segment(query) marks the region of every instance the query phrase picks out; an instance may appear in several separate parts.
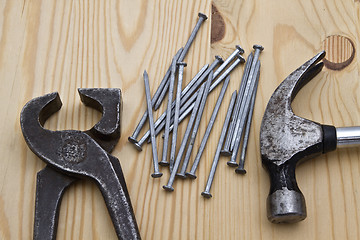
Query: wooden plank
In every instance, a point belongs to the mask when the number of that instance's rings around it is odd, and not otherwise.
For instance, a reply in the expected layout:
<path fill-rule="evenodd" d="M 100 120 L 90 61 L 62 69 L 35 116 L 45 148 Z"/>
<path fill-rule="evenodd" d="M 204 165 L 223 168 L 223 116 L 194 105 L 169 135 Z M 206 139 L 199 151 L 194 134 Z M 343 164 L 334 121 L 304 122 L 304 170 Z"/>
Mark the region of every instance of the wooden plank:
<path fill-rule="evenodd" d="M 259 150 L 259 132 L 263 112 L 274 89 L 292 71 L 322 49 L 329 51 L 327 60 L 337 66 L 349 59 L 355 49 L 353 60 L 340 70 L 325 69 L 300 91 L 293 104 L 294 113 L 319 122 L 339 126 L 350 126 L 359 124 L 360 115 L 358 50 L 360 28 L 359 1 L 269 1 L 261 0 L 167 1 L 163 0 L 143 1 L 8 1 L 0 1 L 0 77 L 2 85 L 0 89 L 1 136 L 0 145 L 0 239 L 27 239 L 32 237 L 36 173 L 45 166 L 28 148 L 23 139 L 19 123 L 20 110 L 31 98 L 55 91 L 59 91 L 64 107 L 45 124 L 48 129 L 88 129 L 100 119 L 100 114 L 81 105 L 77 91 L 77 87 L 120 87 L 123 93 L 122 137 L 113 153 L 121 162 L 139 226 L 143 239 L 290 239 L 360 239 L 359 197 L 360 153 L 358 149 L 342 149 L 316 158 L 299 166 L 297 172 L 298 183 L 307 201 L 308 217 L 304 222 L 292 225 L 275 225 L 267 222 L 265 202 L 269 188 L 268 177 L 261 165 Z M 246 51 L 245 56 L 249 55 L 253 44 L 261 44 L 266 48 L 261 55 L 262 64 L 260 81 L 249 145 L 245 176 L 236 175 L 225 163 L 228 159 L 221 157 L 212 189 L 213 199 L 204 199 L 199 195 L 204 188 L 232 91 L 238 88 L 243 70 L 241 66 L 232 73 L 230 84 L 198 170 L 196 180 L 175 181 L 175 192 L 169 194 L 162 189 L 170 174 L 163 168 L 164 176 L 160 179 L 152 179 L 151 149 L 149 145 L 140 153 L 127 141 L 146 107 L 142 76 L 144 69 L 148 70 L 152 94 L 160 82 L 176 51 L 184 45 L 197 19 L 198 11 L 211 16 L 202 27 L 185 60 L 188 64 L 183 81 L 188 82 L 203 65 L 212 61 L 216 54 L 225 58 L 233 51 L 236 44 L 240 44 Z M 70 187 L 62 201 L 57 239 L 117 239 L 100 192 L 92 182 L 82 181 Z M 221 87 L 210 94 L 196 143 L 199 145 Z M 186 126 L 184 122 L 180 127 L 179 142 Z M 162 148 L 162 141 L 158 137 L 159 155 Z M 156 115 L 165 109 L 164 103 Z"/>

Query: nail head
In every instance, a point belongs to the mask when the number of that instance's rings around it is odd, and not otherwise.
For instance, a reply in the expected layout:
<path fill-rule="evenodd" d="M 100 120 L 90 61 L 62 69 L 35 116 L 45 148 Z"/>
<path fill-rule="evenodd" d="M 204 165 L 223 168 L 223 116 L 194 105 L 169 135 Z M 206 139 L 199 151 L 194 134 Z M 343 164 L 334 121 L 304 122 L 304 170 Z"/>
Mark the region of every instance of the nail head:
<path fill-rule="evenodd" d="M 172 192 L 174 191 L 174 188 L 172 186 L 164 185 L 163 188 L 164 189 L 167 191 Z"/>
<path fill-rule="evenodd" d="M 186 176 L 192 179 L 196 179 L 197 177 L 195 174 L 188 172 L 187 171 Z"/>
<path fill-rule="evenodd" d="M 129 138 L 128 136 L 128 140 L 130 143 L 134 143 L 134 144 L 138 143 L 137 139 L 133 138 L 135 137 L 130 136 Z"/>
<path fill-rule="evenodd" d="M 218 55 L 216 55 L 215 58 L 217 59 L 222 63 L 225 61 Z"/>
<path fill-rule="evenodd" d="M 207 192 L 205 191 L 201 193 L 202 196 L 206 198 L 210 198 L 213 196 L 209 193 L 211 192 Z"/>
<path fill-rule="evenodd" d="M 254 45 L 253 46 L 254 49 L 259 49 L 261 51 L 265 50 L 264 49 L 264 47 L 260 45 L 256 44 Z"/>
<path fill-rule="evenodd" d="M 154 178 L 158 178 L 162 176 L 164 174 L 160 172 L 156 173 L 154 173 L 150 175 Z"/>
<path fill-rule="evenodd" d="M 235 169 L 235 172 L 239 174 L 244 174 L 242 175 L 246 174 L 246 170 L 244 169 Z"/>
<path fill-rule="evenodd" d="M 240 54 L 243 54 L 245 52 L 243 48 L 239 45 L 236 45 L 237 50 L 238 49 Z"/>
<path fill-rule="evenodd" d="M 199 17 L 205 19 L 203 20 L 207 20 L 208 19 L 207 15 L 206 15 L 203 13 L 199 12 L 198 15 Z"/>
<path fill-rule="evenodd" d="M 228 166 L 232 167 L 236 167 L 239 165 L 237 163 L 232 161 L 228 161 L 227 164 Z"/>

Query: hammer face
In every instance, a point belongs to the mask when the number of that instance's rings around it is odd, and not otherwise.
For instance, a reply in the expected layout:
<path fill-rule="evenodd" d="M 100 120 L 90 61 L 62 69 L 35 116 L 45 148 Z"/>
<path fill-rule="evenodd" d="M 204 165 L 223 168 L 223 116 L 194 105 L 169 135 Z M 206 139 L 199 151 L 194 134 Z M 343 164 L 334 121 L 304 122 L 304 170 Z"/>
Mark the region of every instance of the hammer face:
<path fill-rule="evenodd" d="M 298 222 L 306 218 L 306 206 L 304 197 L 302 193 L 292 190 L 290 190 L 285 187 L 276 191 L 268 196 L 267 201 L 267 216 L 269 220 L 274 223 L 291 223 Z"/>

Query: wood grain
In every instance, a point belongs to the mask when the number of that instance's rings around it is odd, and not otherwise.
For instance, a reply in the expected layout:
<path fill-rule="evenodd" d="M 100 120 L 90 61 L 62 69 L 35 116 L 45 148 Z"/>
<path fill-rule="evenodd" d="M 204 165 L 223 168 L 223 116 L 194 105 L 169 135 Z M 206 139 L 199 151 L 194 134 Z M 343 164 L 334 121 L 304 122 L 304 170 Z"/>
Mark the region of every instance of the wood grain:
<path fill-rule="evenodd" d="M 272 93 L 279 83 L 296 68 L 325 47 L 324 42 L 331 36 L 344 36 L 354 44 L 354 59 L 343 69 L 336 71 L 326 68 L 299 92 L 293 103 L 294 113 L 318 122 L 340 126 L 360 125 L 359 68 L 360 8 L 358 1 L 293 1 L 237 0 L 167 1 L 163 0 L 105 1 L 34 1 L 2 0 L 0 4 L 0 99 L 0 134 L 0 239 L 28 239 L 32 237 L 36 173 L 45 166 L 27 147 L 22 136 L 19 121 L 20 112 L 25 103 L 34 97 L 55 91 L 59 91 L 63 104 L 62 109 L 47 121 L 46 127 L 50 129 L 88 129 L 100 119 L 100 114 L 82 105 L 77 92 L 78 87 L 117 87 L 123 90 L 122 138 L 112 154 L 120 159 L 141 233 L 144 239 L 360 239 L 360 153 L 358 148 L 337 150 L 300 165 L 297 171 L 297 181 L 307 201 L 308 216 L 305 221 L 292 225 L 275 225 L 267 222 L 265 202 L 269 188 L 268 176 L 261 165 L 259 153 L 259 131 L 263 112 Z M 226 58 L 238 43 L 246 50 L 244 57 L 249 54 L 254 43 L 266 47 L 260 58 L 262 62 L 260 83 L 248 149 L 245 177 L 237 175 L 225 163 L 227 159 L 221 158 L 211 191 L 214 197 L 209 200 L 201 197 L 232 91 L 238 88 L 243 70 L 243 65 L 232 73 L 231 81 L 199 167 L 196 180 L 175 181 L 175 192 L 169 194 L 161 189 L 170 174 L 164 169 L 162 179 L 152 179 L 151 147 L 147 144 L 140 153 L 127 141 L 146 107 L 142 76 L 144 69 L 148 70 L 152 94 L 161 80 L 177 50 L 184 45 L 197 19 L 198 11 L 207 14 L 209 18 L 202 27 L 185 60 L 188 64 L 183 81 L 188 82 L 204 64 L 211 62 L 216 54 Z M 92 182 L 82 181 L 71 187 L 62 200 L 57 239 L 117 239 L 100 192 Z M 349 44 L 341 42 L 326 45 L 332 61 L 343 62 L 349 55 Z M 219 87 L 210 96 L 196 143 L 199 145 L 219 92 Z M 216 7 L 224 25 L 220 32 L 221 36 L 211 43 L 212 30 L 211 5 Z M 180 127 L 179 142 L 186 126 L 184 122 Z M 164 105 L 155 113 L 156 117 L 165 109 Z M 162 142 L 158 140 L 160 154 Z"/>

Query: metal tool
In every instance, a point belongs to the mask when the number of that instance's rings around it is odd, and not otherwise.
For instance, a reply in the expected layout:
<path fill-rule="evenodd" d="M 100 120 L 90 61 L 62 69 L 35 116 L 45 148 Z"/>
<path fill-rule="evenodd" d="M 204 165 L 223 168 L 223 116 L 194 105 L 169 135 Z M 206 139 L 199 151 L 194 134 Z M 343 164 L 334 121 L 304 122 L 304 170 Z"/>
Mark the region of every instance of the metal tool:
<path fill-rule="evenodd" d="M 192 93 L 189 93 L 189 96 L 194 93 L 197 89 L 195 89 L 199 86 L 194 86 L 195 83 L 200 81 L 201 83 L 208 75 L 220 62 L 218 58 L 216 58 L 212 64 L 208 67 L 204 73 L 200 75 L 198 79 L 197 78 L 195 82 L 191 81 L 191 83 L 192 87 L 188 88 L 189 87 L 185 87 L 181 94 L 181 98 L 180 103 L 181 107 L 184 103 L 188 102 L 186 97 L 185 99 L 184 96 L 188 94 L 189 90 Z M 155 129 L 157 130 L 157 134 L 163 129 L 165 125 L 164 120 L 166 117 L 166 112 L 165 110 L 158 118 L 155 122 Z M 151 132 L 147 131 L 141 138 L 138 142 L 133 142 L 137 150 L 142 151 L 142 146 L 148 138 Z M 172 107 L 171 111 L 173 117 L 174 114 L 175 104 L 175 101 L 173 101 L 171 107 Z"/>
<path fill-rule="evenodd" d="M 244 93 L 245 88 L 247 84 L 249 74 L 252 63 L 253 58 L 253 54 L 251 52 L 248 57 L 246 63 L 244 71 L 239 89 L 237 96 L 236 101 L 229 126 L 225 140 L 224 146 L 222 150 L 221 149 L 221 154 L 225 156 L 231 156 L 230 147 L 232 137 L 234 133 L 236 121 L 238 117 L 238 113 L 240 109 L 241 103 Z"/>
<path fill-rule="evenodd" d="M 295 177 L 295 169 L 297 164 L 312 157 L 331 151 L 344 144 L 354 144 L 359 145 L 360 133 L 359 131 L 360 127 L 336 128 L 333 126 L 323 125 L 295 115 L 292 110 L 291 103 L 300 89 L 322 70 L 323 62 L 318 62 L 326 56 L 324 51 L 316 55 L 293 72 L 281 83 L 272 95 L 267 105 L 261 125 L 260 136 L 260 147 L 262 162 L 265 169 L 267 169 L 270 177 L 270 191 L 267 200 L 267 216 L 270 221 L 275 223 L 292 222 L 297 222 L 306 218 L 306 210 L 305 199 L 298 186 Z"/>
<path fill-rule="evenodd" d="M 234 136 L 236 136 L 235 141 L 234 147 L 232 151 L 231 158 L 227 163 L 230 166 L 237 166 L 236 160 L 240 146 L 241 142 L 242 134 L 245 127 L 246 120 L 250 107 L 251 98 L 256 81 L 256 78 L 260 69 L 260 62 L 258 59 L 254 69 L 255 70 L 250 72 L 256 75 L 250 75 L 249 78 L 249 89 L 248 86 L 246 87 L 242 102 L 241 103 L 240 109 L 237 122 L 238 128 L 236 126 L 235 129 Z"/>
<path fill-rule="evenodd" d="M 177 64 L 179 68 L 176 97 L 175 102 L 175 110 L 173 127 L 172 140 L 171 148 L 170 153 L 170 171 L 171 173 L 175 162 L 176 153 L 177 137 L 178 128 L 180 113 L 180 101 L 182 86 L 184 68 L 187 64 L 183 62 L 177 63 Z"/>
<path fill-rule="evenodd" d="M 174 58 L 172 62 L 171 69 L 170 86 L 169 84 L 168 97 L 167 108 L 166 112 L 165 129 L 163 147 L 162 156 L 162 160 L 158 163 L 162 166 L 167 166 L 170 164 L 167 160 L 168 154 L 169 132 L 171 115 L 171 105 L 174 93 L 175 76 L 176 72 L 176 64 L 177 60 Z"/>
<path fill-rule="evenodd" d="M 188 52 L 190 47 L 194 40 L 201 26 L 205 20 L 207 20 L 208 17 L 204 14 L 202 13 L 198 13 L 198 20 L 192 32 L 191 33 L 189 38 L 184 47 L 182 52 L 177 60 L 177 62 L 183 62 Z M 160 106 L 162 101 L 163 101 L 165 94 L 164 94 L 167 90 L 166 86 L 162 91 L 162 93 L 159 98 L 156 104 L 155 105 L 155 110 L 157 110 Z"/>
<path fill-rule="evenodd" d="M 255 103 L 257 92 L 260 74 L 260 71 L 258 71 L 257 74 L 255 86 L 253 90 L 252 96 L 250 104 L 250 108 L 248 113 L 247 120 L 245 128 L 245 130 L 243 138 L 243 142 L 241 148 L 240 158 L 238 166 L 235 170 L 236 173 L 242 174 L 246 174 L 246 170 L 244 168 L 245 161 L 247 149 L 250 133 L 251 126 L 253 113 L 254 111 Z"/>
<path fill-rule="evenodd" d="M 143 75 L 144 81 L 145 91 L 147 106 L 148 112 L 149 126 L 151 134 L 151 138 L 150 136 L 152 148 L 153 161 L 154 173 L 151 174 L 152 177 L 155 178 L 161 177 L 163 175 L 159 170 L 158 156 L 156 142 L 155 135 L 155 131 L 154 124 L 152 107 L 150 90 L 148 74 L 145 70 Z"/>
<path fill-rule="evenodd" d="M 210 87 L 210 92 L 222 82 L 231 72 L 236 67 L 241 63 L 245 62 L 245 60 L 242 56 L 238 54 L 236 60 L 217 78 L 213 82 Z M 181 104 L 180 115 L 181 115 L 186 112 L 190 113 L 195 101 L 197 96 L 198 90 L 184 103 L 183 102 L 183 98 L 181 98 Z M 165 125 L 164 121 L 163 121 L 166 115 L 165 111 L 155 122 L 155 124 L 156 136 L 163 129 Z M 150 132 L 148 130 L 138 142 L 134 144 L 137 150 L 141 151 L 142 150 L 142 146 L 148 138 L 150 136 Z M 211 65 L 209 68 L 204 74 L 210 69 L 211 69 Z M 179 122 L 183 121 L 179 119 Z"/>
<path fill-rule="evenodd" d="M 92 129 L 85 131 L 72 130 L 54 131 L 44 129 L 43 125 L 48 118 L 60 109 L 62 104 L 58 93 L 54 92 L 31 100 L 25 105 L 21 113 L 20 122 L 22 131 L 26 142 L 31 150 L 48 165 L 38 173 L 37 178 L 34 232 L 34 239 L 55 239 L 62 195 L 68 186 L 79 179 L 91 179 L 97 184 L 103 196 L 117 234 L 119 239 L 141 239 L 122 170 L 118 159 L 110 154 L 120 137 L 120 126 L 121 94 L 120 89 L 79 89 L 79 93 L 83 103 L 104 113 L 102 118 Z"/>
<path fill-rule="evenodd" d="M 235 105 L 235 100 L 237 95 L 235 90 L 232 95 L 231 98 L 228 108 L 226 116 L 224 122 L 222 130 L 220 135 L 219 140 L 215 154 L 211 168 L 206 185 L 205 190 L 200 194 L 203 196 L 207 198 L 211 198 L 212 196 L 210 192 L 210 191 L 214 177 L 218 163 L 220 156 L 220 152 L 224 142 L 226 135 L 226 133 L 230 120 L 234 105 Z"/>
<path fill-rule="evenodd" d="M 168 79 L 170 75 L 170 67 L 164 78 L 159 85 L 159 86 L 154 95 L 151 101 L 152 106 L 155 106 L 156 103 L 162 93 L 162 90 L 166 87 L 167 90 L 169 83 Z M 138 136 L 144 125 L 148 117 L 147 112 L 146 110 L 143 115 L 133 133 L 129 138 L 128 136 L 128 141 L 132 143 L 137 143 L 137 141 L 136 139 Z M 183 50 L 183 48 L 180 48 L 177 52 L 174 57 L 174 59 L 178 59 L 180 57 L 179 56 Z"/>
<path fill-rule="evenodd" d="M 196 156 L 190 171 L 186 173 L 186 177 L 187 176 L 194 179 L 196 177 L 195 173 L 200 162 L 201 157 L 205 149 L 206 144 L 211 132 L 212 128 L 214 124 L 219 110 L 225 94 L 230 80 L 230 75 L 229 75 L 224 82 L 221 90 L 214 108 L 207 127 L 202 140 Z"/>
<path fill-rule="evenodd" d="M 205 88 L 203 93 L 202 96 L 198 112 L 197 113 L 193 129 L 192 130 L 189 142 L 185 156 L 183 162 L 182 169 L 178 175 L 179 177 L 183 177 L 185 173 L 186 172 L 182 170 L 188 165 L 189 161 L 193 148 L 198 131 L 203 113 L 205 108 L 206 103 L 209 92 L 210 87 L 213 77 L 213 70 L 209 75 L 208 79 L 205 84 Z"/>
<path fill-rule="evenodd" d="M 258 60 L 259 58 L 260 52 L 262 52 L 264 48 L 260 45 L 254 45 L 253 47 L 255 51 L 254 50 L 254 55 L 251 66 L 248 78 L 250 78 L 249 79 L 247 83 L 243 97 L 243 98 L 246 102 L 247 98 L 252 98 L 250 97 L 252 96 L 249 97 L 249 92 L 253 89 L 249 89 L 249 87 L 254 81 L 255 83 L 256 76 L 256 72 L 255 74 L 256 68 L 256 64 L 258 64 Z M 242 111 L 243 106 L 247 107 L 249 105 L 241 105 L 237 121 L 235 127 L 233 136 L 230 147 L 230 151 L 234 151 L 235 142 L 236 142 L 238 138 L 237 136 L 239 132 L 239 129 L 242 123 L 241 121 Z M 242 102 L 244 102 L 243 99 Z"/>
<path fill-rule="evenodd" d="M 195 104 L 194 108 L 192 110 L 191 116 L 189 121 L 182 141 L 179 150 L 174 166 L 169 178 L 167 185 L 164 185 L 163 188 L 168 191 L 174 191 L 174 189 L 172 186 L 175 179 L 175 176 L 177 176 L 177 172 L 186 147 L 191 131 L 192 128 L 195 121 L 195 118 L 197 114 L 198 109 L 200 105 L 201 100 L 205 87 L 203 84 L 200 89 L 200 93 L 197 98 Z"/>

